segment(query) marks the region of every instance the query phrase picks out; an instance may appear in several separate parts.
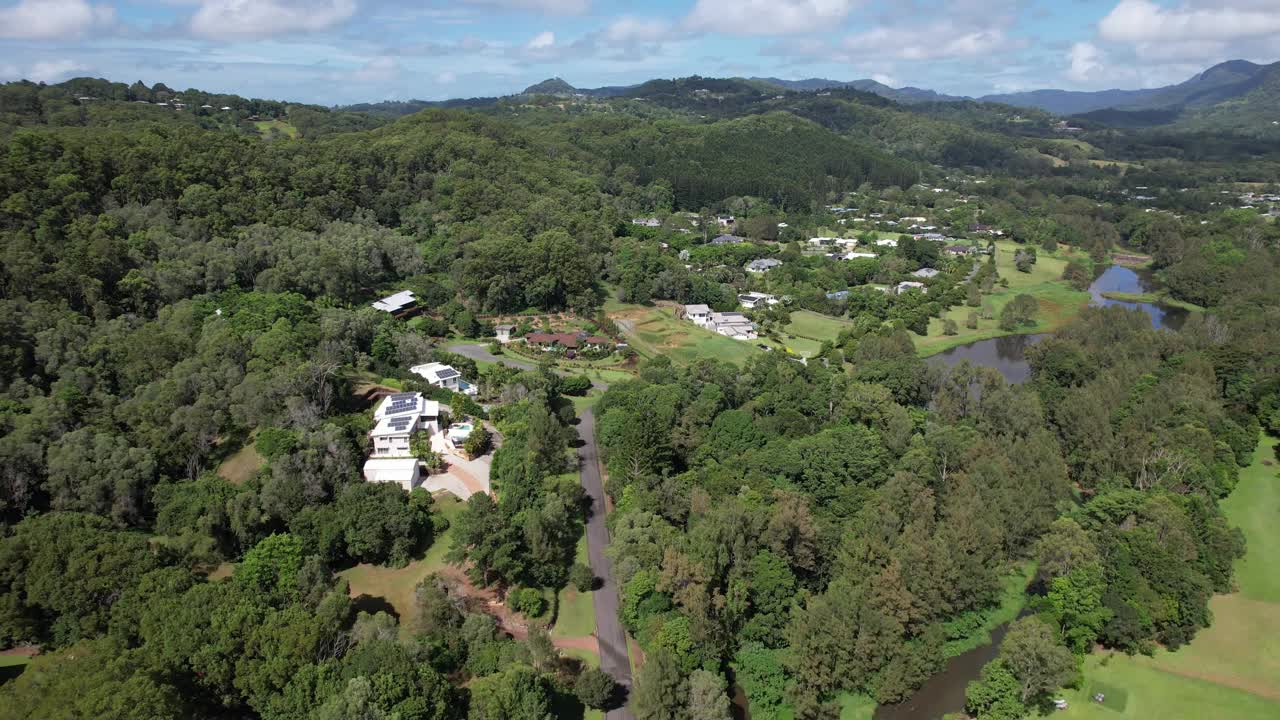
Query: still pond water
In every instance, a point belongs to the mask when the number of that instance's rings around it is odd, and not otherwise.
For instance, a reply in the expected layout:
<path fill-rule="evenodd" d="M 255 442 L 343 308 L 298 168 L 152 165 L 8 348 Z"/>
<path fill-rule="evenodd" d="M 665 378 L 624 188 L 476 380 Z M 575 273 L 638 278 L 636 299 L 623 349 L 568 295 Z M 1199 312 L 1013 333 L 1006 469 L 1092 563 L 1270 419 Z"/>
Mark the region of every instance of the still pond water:
<path fill-rule="evenodd" d="M 997 655 L 1000 643 L 1008 629 L 1007 625 L 992 631 L 992 642 L 951 659 L 942 672 L 932 677 L 907 700 L 899 704 L 879 706 L 875 713 L 875 720 L 934 720 L 948 713 L 964 711 L 964 692 L 969 682 L 978 678 L 981 668 Z M 1026 349 L 1049 335 L 1036 334 L 1004 337 L 981 341 L 954 348 L 930 358 L 930 362 L 950 368 L 966 359 L 972 364 L 992 367 L 1000 371 L 1010 383 L 1021 383 L 1028 378 L 1030 371 L 1025 355 Z M 1157 303 L 1136 303 L 1111 300 L 1101 296 L 1105 292 L 1147 293 L 1156 286 L 1149 272 L 1118 266 L 1111 266 L 1096 278 L 1089 288 L 1092 299 L 1091 304 L 1097 306 L 1117 305 L 1143 311 L 1150 317 L 1154 327 L 1178 330 L 1183 326 L 1188 314 L 1186 310 Z"/>
<path fill-rule="evenodd" d="M 930 362 L 947 368 L 966 360 L 972 364 L 996 368 L 1010 383 L 1020 383 L 1027 380 L 1030 370 L 1025 357 L 1026 349 L 1047 336 L 1046 334 L 1008 336 L 980 341 L 956 347 L 931 357 Z M 1188 315 L 1187 310 L 1158 303 L 1138 303 L 1113 300 L 1103 297 L 1104 292 L 1144 293 L 1152 291 L 1157 284 L 1149 271 L 1113 265 L 1100 274 L 1089 287 L 1093 306 L 1118 306 L 1141 310 L 1149 316 L 1155 328 L 1181 329 Z"/>

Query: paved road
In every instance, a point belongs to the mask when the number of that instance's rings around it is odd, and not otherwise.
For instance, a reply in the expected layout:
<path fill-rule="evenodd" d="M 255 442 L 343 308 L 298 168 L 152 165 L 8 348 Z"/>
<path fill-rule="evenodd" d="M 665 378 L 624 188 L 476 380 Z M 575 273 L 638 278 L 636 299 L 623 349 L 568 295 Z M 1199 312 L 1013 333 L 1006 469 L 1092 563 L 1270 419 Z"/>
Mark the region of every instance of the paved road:
<path fill-rule="evenodd" d="M 447 351 L 478 361 L 491 362 L 502 362 L 508 366 L 523 370 L 533 371 L 537 369 L 536 365 L 527 360 L 515 360 L 513 355 L 498 356 L 490 353 L 485 345 L 471 343 L 446 346 Z M 608 389 L 608 384 L 601 380 L 591 378 L 592 387 L 602 391 Z M 553 368 L 552 371 L 559 375 L 567 377 L 576 374 L 572 370 Z"/>
<path fill-rule="evenodd" d="M 601 669 L 611 674 L 629 693 L 632 683 L 626 638 L 619 620 L 619 594 L 605 550 L 609 543 L 609 533 L 606 523 L 605 500 L 594 428 L 593 409 L 585 409 L 581 415 L 578 431 L 583 443 L 580 452 L 580 470 L 581 484 L 591 500 L 591 513 L 586 527 L 589 562 L 594 573 L 603 583 L 593 594 L 597 638 L 600 651 Z M 607 712 L 606 720 L 634 720 L 631 711 L 625 707 Z"/>
<path fill-rule="evenodd" d="M 447 346 L 447 351 L 478 361 L 491 362 L 502 362 L 508 366 L 531 371 L 536 369 L 535 365 L 531 363 L 512 359 L 508 356 L 497 356 L 489 352 L 485 345 L 469 343 Z"/>
<path fill-rule="evenodd" d="M 597 578 L 601 579 L 601 587 L 592 594 L 596 621 L 596 634 L 602 670 L 609 673 L 629 694 L 632 684 L 628 648 L 625 634 L 619 620 L 620 603 L 617 585 L 612 573 L 611 564 L 605 553 L 610 540 L 606 520 L 606 505 L 600 469 L 599 454 L 594 432 L 594 417 L 592 409 L 585 409 L 580 417 L 578 432 L 583 444 L 579 451 L 581 484 L 591 501 L 591 511 L 586 528 L 589 564 Z M 447 347 L 448 351 L 479 361 L 503 362 L 511 366 L 527 370 L 537 369 L 533 364 L 493 355 L 485 346 L 477 344 L 458 344 Z M 635 720 L 629 708 L 623 707 L 606 713 L 606 720 Z M 593 379 L 593 386 L 599 389 L 607 389 L 607 383 Z M 557 370 L 561 375 L 569 372 Z"/>

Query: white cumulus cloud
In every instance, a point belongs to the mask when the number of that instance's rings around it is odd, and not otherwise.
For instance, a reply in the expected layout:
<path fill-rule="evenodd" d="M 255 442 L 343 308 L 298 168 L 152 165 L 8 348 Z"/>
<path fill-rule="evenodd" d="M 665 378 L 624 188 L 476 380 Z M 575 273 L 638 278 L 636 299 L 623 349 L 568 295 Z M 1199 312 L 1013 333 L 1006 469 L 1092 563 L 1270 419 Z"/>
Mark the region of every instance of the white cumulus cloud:
<path fill-rule="evenodd" d="M 106 5 L 93 5 L 85 0 L 20 0 L 16 5 L 0 7 L 0 38 L 29 39 L 63 39 L 79 37 L 96 26 L 105 26 L 113 23 L 115 16 L 114 8 Z"/>
<path fill-rule="evenodd" d="M 1209 4 L 1195 5 L 1187 3 L 1174 8 L 1166 7 L 1147 0 L 1123 0 L 1099 23 L 1099 32 L 1104 39 L 1125 42 L 1219 41 L 1264 36 L 1280 33 L 1280 6 L 1273 2 L 1261 3 L 1248 0 L 1220 0 Z"/>
<path fill-rule="evenodd" d="M 859 57 L 870 55 L 903 60 L 936 60 L 984 55 L 1001 49 L 1009 45 L 1004 32 L 1000 28 L 972 29 L 958 33 L 944 25 L 921 28 L 900 28 L 880 27 L 846 38 L 844 48 L 849 55 Z M 944 39 L 936 42 L 915 42 L 916 37 L 936 37 Z"/>
<path fill-rule="evenodd" d="M 580 15 L 585 13 L 591 8 L 591 0 L 465 0 L 468 4 L 494 7 L 511 10 L 520 10 L 552 15 Z"/>
<path fill-rule="evenodd" d="M 526 48 L 530 50 L 546 50 L 554 47 L 556 43 L 556 38 L 554 33 L 550 31 L 545 31 L 533 37 L 526 45 Z"/>
<path fill-rule="evenodd" d="M 1105 57 L 1101 49 L 1089 42 L 1076 42 L 1071 48 L 1068 54 L 1070 64 L 1067 74 L 1070 79 L 1080 83 L 1086 83 L 1094 79 L 1097 72 L 1102 69 Z"/>
<path fill-rule="evenodd" d="M 845 19 L 854 7 L 862 4 L 862 0 L 698 0 L 686 20 L 686 25 L 695 30 L 741 35 L 776 35 L 828 30 Z"/>
<path fill-rule="evenodd" d="M 352 17 L 356 9 L 355 0 L 319 0 L 315 2 L 301 2 L 297 0 L 202 0 L 201 6 L 192 18 L 190 24 L 192 32 L 203 37 L 225 39 L 263 37 L 278 34 L 326 30 L 342 23 Z"/>

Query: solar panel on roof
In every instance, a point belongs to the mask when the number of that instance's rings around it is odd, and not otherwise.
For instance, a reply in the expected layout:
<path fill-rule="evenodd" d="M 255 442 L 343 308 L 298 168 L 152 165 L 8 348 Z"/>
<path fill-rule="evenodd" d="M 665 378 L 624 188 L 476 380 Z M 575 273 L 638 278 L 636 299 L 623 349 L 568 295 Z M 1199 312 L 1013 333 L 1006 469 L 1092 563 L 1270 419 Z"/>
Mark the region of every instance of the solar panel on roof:
<path fill-rule="evenodd" d="M 416 398 L 416 393 L 410 392 L 395 393 L 389 396 L 393 402 L 411 400 Z"/>
<path fill-rule="evenodd" d="M 453 369 L 446 369 L 438 373 L 438 377 L 443 380 L 445 379 L 449 379 L 460 376 L 459 372 Z"/>

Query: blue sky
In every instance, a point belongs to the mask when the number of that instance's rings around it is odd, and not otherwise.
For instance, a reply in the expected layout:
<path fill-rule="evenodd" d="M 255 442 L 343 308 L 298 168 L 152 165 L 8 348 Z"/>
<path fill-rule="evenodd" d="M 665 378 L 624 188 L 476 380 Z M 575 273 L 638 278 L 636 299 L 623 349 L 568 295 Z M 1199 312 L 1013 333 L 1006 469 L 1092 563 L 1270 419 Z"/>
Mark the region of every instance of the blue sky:
<path fill-rule="evenodd" d="M 557 75 L 579 87 L 634 83 L 655 77 L 756 75 L 789 78 L 876 79 L 894 86 L 913 85 L 950 93 L 975 95 L 1049 87 L 1085 89 L 1149 87 L 1181 81 L 1213 63 L 1238 57 L 1265 63 L 1280 59 L 1280 0 L 653 0 L 642 2 L 612 0 L 123 0 L 0 0 L 0 81 L 24 78 L 53 83 L 78 74 L 283 99 L 331 104 L 390 99 L 465 97 L 511 93 L 541 79 Z"/>

